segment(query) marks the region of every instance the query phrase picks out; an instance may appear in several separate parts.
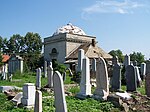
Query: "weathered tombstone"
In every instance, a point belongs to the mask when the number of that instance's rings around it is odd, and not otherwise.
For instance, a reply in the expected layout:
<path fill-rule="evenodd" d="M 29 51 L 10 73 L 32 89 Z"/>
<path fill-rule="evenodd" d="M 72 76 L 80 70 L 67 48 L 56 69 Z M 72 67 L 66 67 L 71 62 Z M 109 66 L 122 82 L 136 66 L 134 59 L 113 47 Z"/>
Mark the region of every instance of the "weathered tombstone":
<path fill-rule="evenodd" d="M 137 88 L 136 77 L 135 69 L 133 65 L 128 65 L 126 69 L 125 76 L 126 74 L 126 81 L 127 87 L 127 91 L 134 92 L 132 91 L 136 91 Z"/>
<path fill-rule="evenodd" d="M 145 88 L 146 94 L 149 98 L 150 96 L 150 73 L 147 73 L 145 79 Z"/>
<path fill-rule="evenodd" d="M 83 60 L 82 70 L 81 75 L 80 88 L 80 92 L 75 96 L 82 99 L 83 99 L 90 95 L 91 95 L 91 89 L 90 78 L 90 74 L 89 61 L 88 57 L 85 57 Z"/>
<path fill-rule="evenodd" d="M 49 65 L 48 68 L 48 87 L 52 88 L 53 86 L 53 69 L 51 65 Z"/>
<path fill-rule="evenodd" d="M 145 88 L 146 94 L 149 98 L 150 96 L 150 61 L 147 61 L 146 64 L 146 70 L 145 83 Z"/>
<path fill-rule="evenodd" d="M 17 105 L 21 103 L 21 98 L 23 97 L 23 93 L 21 92 L 20 92 L 10 101 L 12 101 L 16 104 L 14 105 Z"/>
<path fill-rule="evenodd" d="M 36 90 L 35 97 L 35 103 L 34 108 L 34 112 L 42 112 L 42 92 L 38 90 Z"/>
<path fill-rule="evenodd" d="M 91 67 L 92 69 L 90 71 L 90 82 L 92 86 L 96 87 L 96 59 L 94 58 L 92 59 L 92 63 Z"/>
<path fill-rule="evenodd" d="M 91 64 L 92 67 L 90 76 L 92 77 L 90 78 L 96 78 L 96 59 L 92 59 L 92 66 Z"/>
<path fill-rule="evenodd" d="M 47 77 L 47 61 L 44 61 L 44 77 Z"/>
<path fill-rule="evenodd" d="M 146 64 L 146 74 L 150 73 L 150 61 L 147 61 Z"/>
<path fill-rule="evenodd" d="M 41 70 L 42 69 L 38 68 L 36 74 L 36 88 L 39 89 L 41 88 Z"/>
<path fill-rule="evenodd" d="M 81 72 L 82 70 L 82 64 L 84 56 L 84 50 L 83 49 L 79 49 L 78 54 L 78 65 L 77 72 Z"/>
<path fill-rule="evenodd" d="M 29 107 L 32 106 L 30 107 L 34 106 L 35 100 L 35 96 L 34 98 L 35 94 L 35 87 L 33 83 L 25 83 L 23 87 L 23 96 L 21 100 L 21 103 L 25 106 Z"/>
<path fill-rule="evenodd" d="M 98 61 L 96 65 L 97 65 L 96 70 L 96 86 L 97 84 L 96 89 L 94 92 L 94 93 L 93 97 L 96 99 L 105 100 L 107 100 L 107 96 L 109 95 L 109 87 L 108 74 L 107 67 L 105 62 L 103 58 L 101 56 L 100 59 Z"/>
<path fill-rule="evenodd" d="M 54 90 L 55 104 L 56 112 L 67 112 L 67 107 L 65 98 L 64 87 L 62 78 L 61 74 L 57 71 L 56 71 L 53 76 L 53 79 L 54 83 L 53 81 L 54 86 Z"/>
<path fill-rule="evenodd" d="M 113 70 L 112 83 L 112 88 L 111 86 L 112 90 L 116 91 L 121 89 L 121 67 L 119 63 L 118 64 L 118 59 L 117 56 L 113 66 Z"/>
<path fill-rule="evenodd" d="M 125 68 L 129 65 L 130 65 L 130 56 L 129 56 L 126 54 L 124 58 L 124 62 Z"/>
<path fill-rule="evenodd" d="M 137 87 L 140 87 L 141 85 L 141 81 L 142 81 L 140 76 L 139 69 L 136 65 L 135 67 L 136 79 L 137 83 Z"/>
<path fill-rule="evenodd" d="M 145 79 L 146 71 L 146 65 L 143 61 L 143 63 L 141 63 L 140 72 L 141 70 L 141 79 L 144 80 Z"/>

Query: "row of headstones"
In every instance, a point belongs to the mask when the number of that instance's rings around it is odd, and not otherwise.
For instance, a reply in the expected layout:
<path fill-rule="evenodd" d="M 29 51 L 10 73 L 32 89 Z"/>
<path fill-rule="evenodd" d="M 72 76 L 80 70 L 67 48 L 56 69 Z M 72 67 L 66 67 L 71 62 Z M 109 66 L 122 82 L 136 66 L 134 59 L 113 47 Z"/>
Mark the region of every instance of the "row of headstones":
<path fill-rule="evenodd" d="M 42 112 L 42 92 L 40 90 L 40 84 L 39 80 L 41 75 L 41 72 L 39 68 L 37 71 L 37 73 L 36 86 L 33 85 L 35 84 L 29 83 L 24 84 L 23 89 L 23 96 L 21 100 L 21 103 L 25 106 L 29 107 L 34 105 L 34 112 Z M 54 72 L 54 73 L 52 77 L 53 77 L 54 96 L 55 98 L 54 105 L 55 103 L 55 108 L 56 112 L 67 112 L 67 107 L 65 97 L 64 89 L 63 80 L 61 74 L 58 71 Z M 36 97 L 33 97 L 34 96 Z"/>
<path fill-rule="evenodd" d="M 143 62 L 143 64 L 142 62 L 140 67 L 137 67 L 137 61 L 131 62 L 130 60 L 130 56 L 126 55 L 125 56 L 124 62 L 125 68 L 129 65 L 132 65 L 136 67 L 136 68 L 140 68 L 140 73 L 142 73 L 138 75 L 140 76 L 142 80 L 144 80 L 146 73 L 146 63 Z"/>
<path fill-rule="evenodd" d="M 139 71 L 138 67 L 133 65 L 133 64 L 130 63 L 130 58 L 127 54 L 125 57 L 125 61 L 124 61 L 126 72 L 125 70 L 125 75 L 127 87 L 127 91 L 136 91 L 137 89 L 137 87 L 141 80 L 139 73 Z M 114 61 L 113 71 L 112 84 L 112 88 L 116 90 L 122 89 L 121 88 L 121 67 L 117 60 L 118 59 L 114 59 L 117 61 Z M 144 80 L 145 78 L 145 86 L 146 94 L 149 98 L 150 96 L 150 63 L 149 61 L 145 63 L 142 63 L 140 68 L 143 79 Z"/>

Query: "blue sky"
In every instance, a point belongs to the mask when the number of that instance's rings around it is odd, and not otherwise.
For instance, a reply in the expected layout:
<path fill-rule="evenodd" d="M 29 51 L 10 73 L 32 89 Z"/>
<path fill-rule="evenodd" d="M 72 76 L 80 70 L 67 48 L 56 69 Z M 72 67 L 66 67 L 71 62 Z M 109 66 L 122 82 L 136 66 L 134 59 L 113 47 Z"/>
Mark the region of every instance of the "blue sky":
<path fill-rule="evenodd" d="M 74 25 L 79 27 L 84 30 L 87 35 L 95 36 L 97 37 L 98 45 L 106 51 L 108 52 L 112 50 L 120 49 L 125 54 L 129 54 L 133 52 L 133 51 L 138 52 L 142 52 L 148 59 L 150 56 L 150 50 L 149 46 L 150 42 L 150 0 L 0 0 L 0 36 L 10 38 L 14 34 L 19 34 L 24 36 L 28 32 L 34 32 L 39 33 L 42 38 L 50 36 L 56 31 L 56 29 L 70 22 Z"/>

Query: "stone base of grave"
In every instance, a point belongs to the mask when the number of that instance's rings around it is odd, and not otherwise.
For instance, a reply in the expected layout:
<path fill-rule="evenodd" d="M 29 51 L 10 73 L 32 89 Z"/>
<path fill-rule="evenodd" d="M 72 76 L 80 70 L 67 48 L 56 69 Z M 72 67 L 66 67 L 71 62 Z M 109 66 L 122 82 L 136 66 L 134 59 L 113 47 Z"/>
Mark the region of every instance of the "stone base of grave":
<path fill-rule="evenodd" d="M 110 93 L 108 93 L 103 90 L 99 91 L 95 91 L 92 97 L 97 100 L 107 100 L 107 98 L 109 94 Z"/>
<path fill-rule="evenodd" d="M 125 92 L 121 89 L 110 88 L 110 91 L 113 92 Z"/>
<path fill-rule="evenodd" d="M 23 106 L 26 106 L 29 107 L 27 106 L 32 107 L 34 106 L 34 104 L 33 100 L 29 100 L 29 99 L 22 98 L 21 101 L 21 102 Z"/>
<path fill-rule="evenodd" d="M 92 93 L 91 95 L 87 95 L 79 93 L 78 94 L 77 93 L 75 97 L 81 99 L 91 98 L 92 97 Z"/>

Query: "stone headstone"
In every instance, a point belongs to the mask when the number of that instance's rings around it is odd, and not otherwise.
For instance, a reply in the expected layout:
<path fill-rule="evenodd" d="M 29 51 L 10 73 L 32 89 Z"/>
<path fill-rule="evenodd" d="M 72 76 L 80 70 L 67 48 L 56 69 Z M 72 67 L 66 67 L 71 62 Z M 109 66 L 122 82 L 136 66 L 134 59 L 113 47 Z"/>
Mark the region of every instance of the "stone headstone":
<path fill-rule="evenodd" d="M 35 94 L 35 85 L 32 83 L 25 83 L 23 86 L 23 96 L 21 100 L 21 103 L 25 106 L 32 106 L 30 107 L 34 106 L 35 100 L 35 96 L 34 98 Z"/>
<path fill-rule="evenodd" d="M 90 77 L 94 79 L 96 78 L 96 59 L 92 59 L 92 63 L 91 68 L 92 68 L 90 72 Z"/>
<path fill-rule="evenodd" d="M 146 74 L 150 73 L 150 61 L 147 61 L 146 64 Z"/>
<path fill-rule="evenodd" d="M 91 89 L 90 78 L 90 74 L 89 61 L 88 57 L 85 57 L 83 60 L 82 70 L 81 75 L 80 88 L 80 92 L 76 95 L 78 98 L 82 98 L 83 99 L 90 95 L 91 95 Z"/>
<path fill-rule="evenodd" d="M 141 63 L 140 72 L 141 70 L 141 79 L 144 80 L 146 73 L 146 63 L 142 62 L 144 63 Z"/>
<path fill-rule="evenodd" d="M 39 68 L 35 71 L 37 71 L 36 74 L 36 88 L 39 89 L 41 88 L 41 69 Z"/>
<path fill-rule="evenodd" d="M 141 85 L 141 81 L 142 81 L 140 76 L 139 69 L 136 65 L 135 67 L 136 79 L 137 83 L 137 87 L 140 87 Z"/>
<path fill-rule="evenodd" d="M 145 88 L 146 94 L 149 98 L 150 96 L 150 73 L 148 73 L 145 78 Z"/>
<path fill-rule="evenodd" d="M 81 72 L 82 70 L 82 64 L 84 56 L 84 50 L 83 49 L 79 49 L 78 54 L 78 65 L 77 72 Z"/>
<path fill-rule="evenodd" d="M 44 61 L 44 77 L 47 77 L 47 61 Z"/>
<path fill-rule="evenodd" d="M 21 92 L 19 92 L 12 100 L 15 104 L 16 105 L 20 104 L 21 102 L 21 98 L 23 97 L 23 93 Z"/>
<path fill-rule="evenodd" d="M 113 69 L 112 84 L 112 88 L 115 92 L 116 91 L 121 89 L 121 67 L 119 63 L 115 63 L 117 64 L 114 64 Z"/>
<path fill-rule="evenodd" d="M 130 66 L 130 56 L 126 55 L 125 54 L 124 61 L 125 69 L 129 64 Z"/>
<path fill-rule="evenodd" d="M 53 69 L 51 65 L 49 65 L 48 68 L 48 87 L 52 88 L 53 86 Z"/>
<path fill-rule="evenodd" d="M 54 100 L 55 104 L 56 112 L 67 112 L 67 107 L 65 97 L 64 89 L 63 80 L 61 74 L 57 71 L 56 71 L 53 76 L 53 79 L 54 83 L 53 81 L 54 87 L 54 92 L 55 102 Z"/>
<path fill-rule="evenodd" d="M 127 87 L 127 91 L 134 92 L 132 91 L 136 91 L 137 87 L 136 76 L 135 69 L 133 65 L 128 65 L 126 69 L 125 76 L 126 74 L 126 81 Z"/>
<path fill-rule="evenodd" d="M 34 108 L 34 112 L 42 112 L 42 92 L 38 90 L 36 90 L 35 97 L 35 103 Z"/>
<path fill-rule="evenodd" d="M 96 58 L 92 59 L 92 71 L 96 72 L 96 59 L 94 59 Z"/>
<path fill-rule="evenodd" d="M 97 63 L 96 65 L 97 65 L 96 71 L 97 69 L 96 74 L 96 83 L 97 87 L 96 85 L 96 90 L 94 91 L 94 95 L 92 96 L 96 99 L 105 100 L 107 100 L 107 96 L 109 95 L 109 87 L 108 74 L 107 67 L 105 62 L 103 58 L 101 56 Z"/>

